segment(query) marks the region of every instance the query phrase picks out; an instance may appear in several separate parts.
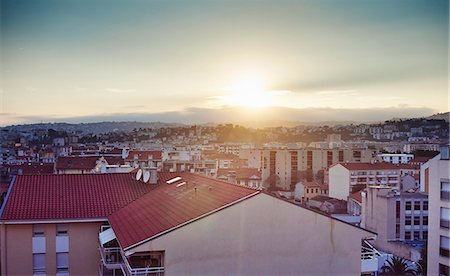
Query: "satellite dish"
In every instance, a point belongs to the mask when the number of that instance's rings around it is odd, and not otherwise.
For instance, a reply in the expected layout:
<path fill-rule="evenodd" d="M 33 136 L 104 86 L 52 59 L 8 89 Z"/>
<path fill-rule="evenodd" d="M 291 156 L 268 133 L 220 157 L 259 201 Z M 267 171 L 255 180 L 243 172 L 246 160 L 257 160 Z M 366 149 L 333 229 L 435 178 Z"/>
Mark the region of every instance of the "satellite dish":
<path fill-rule="evenodd" d="M 136 174 L 136 179 L 138 182 L 141 178 L 143 173 L 142 169 L 139 169 Z"/>
<path fill-rule="evenodd" d="M 147 183 L 149 181 L 150 177 L 150 172 L 148 171 L 144 171 L 143 175 L 143 179 L 144 183 Z"/>

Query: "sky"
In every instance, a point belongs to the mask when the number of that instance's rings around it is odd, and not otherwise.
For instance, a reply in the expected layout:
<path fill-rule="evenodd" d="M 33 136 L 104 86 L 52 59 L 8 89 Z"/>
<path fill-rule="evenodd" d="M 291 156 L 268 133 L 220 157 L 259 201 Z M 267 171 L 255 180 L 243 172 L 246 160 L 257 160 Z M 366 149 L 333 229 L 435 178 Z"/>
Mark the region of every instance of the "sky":
<path fill-rule="evenodd" d="M 0 125 L 58 121 L 81 122 L 119 120 L 160 121 L 187 123 L 199 123 L 244 120 L 326 121 L 341 120 L 368 121 L 385 120 L 394 117 L 419 117 L 449 110 L 448 70 L 449 18 L 449 1 L 387 0 L 222 1 L 67 0 L 1 0 L 0 57 Z"/>

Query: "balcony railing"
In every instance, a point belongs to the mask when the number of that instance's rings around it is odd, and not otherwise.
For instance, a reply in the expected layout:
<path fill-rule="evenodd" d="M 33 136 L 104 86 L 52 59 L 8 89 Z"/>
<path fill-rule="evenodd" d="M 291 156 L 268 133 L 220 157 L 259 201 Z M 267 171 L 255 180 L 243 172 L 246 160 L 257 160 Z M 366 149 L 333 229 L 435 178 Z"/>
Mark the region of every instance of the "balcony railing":
<path fill-rule="evenodd" d="M 125 256 L 123 251 L 121 251 L 122 257 L 124 261 L 121 268 L 124 275 L 131 276 L 163 276 L 164 274 L 164 267 L 149 267 L 135 268 L 131 267 L 126 256 Z"/>
<path fill-rule="evenodd" d="M 111 269 L 117 269 L 122 267 L 120 266 L 124 263 L 123 260 L 121 252 L 121 248 L 117 247 L 108 248 L 102 247 L 99 248 L 102 259 L 102 261 L 106 268 Z"/>

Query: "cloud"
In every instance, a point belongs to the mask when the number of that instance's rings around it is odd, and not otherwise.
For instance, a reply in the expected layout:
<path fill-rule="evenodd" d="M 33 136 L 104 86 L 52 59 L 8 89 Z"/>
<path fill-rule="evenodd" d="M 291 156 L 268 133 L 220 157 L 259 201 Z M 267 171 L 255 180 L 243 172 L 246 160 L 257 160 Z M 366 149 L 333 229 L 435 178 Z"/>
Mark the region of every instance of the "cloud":
<path fill-rule="evenodd" d="M 114 93 L 122 94 L 126 94 L 134 92 L 136 92 L 136 90 L 134 89 L 129 89 L 113 88 L 105 88 L 104 91 Z"/>
<path fill-rule="evenodd" d="M 131 121 L 154 122 L 179 123 L 189 124 L 210 123 L 226 123 L 278 121 L 306 123 L 321 122 L 375 122 L 382 121 L 394 118 L 404 118 L 425 117 L 437 113 L 437 111 L 429 108 L 404 106 L 394 106 L 396 107 L 363 109 L 337 108 L 305 108 L 301 109 L 280 107 L 274 108 L 250 109 L 246 109 L 238 107 L 226 107 L 214 109 L 208 108 L 190 108 L 180 111 L 176 111 L 153 113 L 139 112 L 102 114 L 76 117 L 38 116 L 30 116 L 10 115 L 8 119 L 1 122 L 3 124 L 22 123 L 53 122 L 66 122 L 71 123 L 113 121 Z"/>

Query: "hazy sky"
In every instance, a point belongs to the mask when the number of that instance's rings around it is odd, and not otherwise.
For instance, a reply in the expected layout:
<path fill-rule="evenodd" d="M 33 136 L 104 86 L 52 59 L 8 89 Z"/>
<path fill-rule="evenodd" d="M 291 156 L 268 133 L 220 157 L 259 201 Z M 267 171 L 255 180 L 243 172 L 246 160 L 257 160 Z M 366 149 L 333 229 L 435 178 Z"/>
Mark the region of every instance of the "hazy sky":
<path fill-rule="evenodd" d="M 302 121 L 306 109 L 310 120 L 321 119 L 337 119 L 336 114 L 349 114 L 344 119 L 360 120 L 363 113 L 368 120 L 387 119 L 391 116 L 421 116 L 449 110 L 448 77 L 449 1 L 377 0 L 287 1 L 124 1 L 1 0 L 1 61 L 0 124 L 63 120 L 90 120 L 127 119 L 181 121 L 187 113 L 198 122 L 209 122 L 213 116 L 237 109 L 249 111 L 261 118 L 262 110 L 272 109 L 281 119 Z"/>

